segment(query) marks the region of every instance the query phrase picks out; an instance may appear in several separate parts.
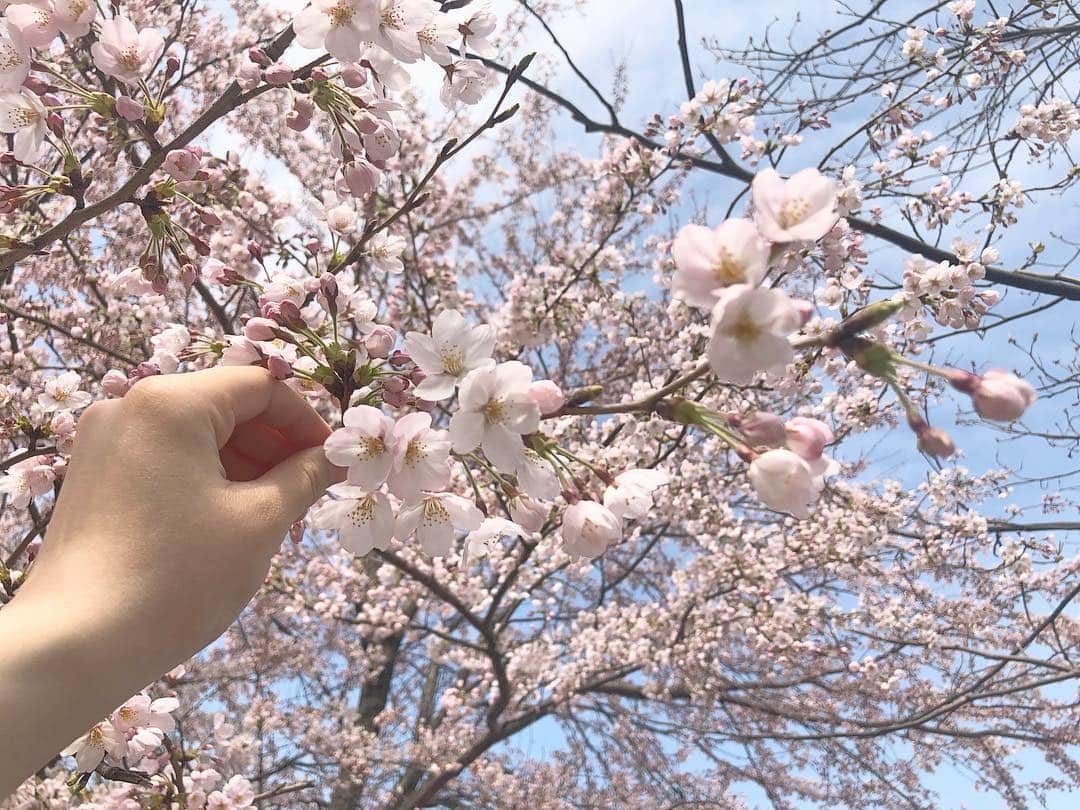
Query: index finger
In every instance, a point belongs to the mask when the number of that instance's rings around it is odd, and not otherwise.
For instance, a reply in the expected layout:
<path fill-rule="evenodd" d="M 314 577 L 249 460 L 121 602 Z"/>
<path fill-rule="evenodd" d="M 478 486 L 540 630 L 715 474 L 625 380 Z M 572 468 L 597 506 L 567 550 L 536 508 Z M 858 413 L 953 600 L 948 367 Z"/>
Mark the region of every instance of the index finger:
<path fill-rule="evenodd" d="M 267 370 L 254 366 L 223 366 L 181 375 L 171 375 L 175 385 L 183 385 L 186 392 L 201 400 L 207 407 L 219 450 L 227 443 L 237 425 L 256 419 L 285 436 L 299 450 L 321 444 L 330 433 L 330 428 L 314 409 L 301 396 L 288 386 L 272 377 Z"/>

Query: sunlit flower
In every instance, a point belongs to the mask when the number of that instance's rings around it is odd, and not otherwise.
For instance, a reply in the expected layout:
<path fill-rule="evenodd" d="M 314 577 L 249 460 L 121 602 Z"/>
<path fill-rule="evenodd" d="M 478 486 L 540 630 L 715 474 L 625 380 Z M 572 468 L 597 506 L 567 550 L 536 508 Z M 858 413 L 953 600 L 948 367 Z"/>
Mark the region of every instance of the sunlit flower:
<path fill-rule="evenodd" d="M 326 490 L 332 498 L 311 510 L 308 518 L 315 529 L 337 530 L 342 547 L 357 555 L 364 556 L 373 549 L 387 550 L 394 534 L 395 517 L 389 498 L 382 492 L 369 492 L 363 487 L 347 483 L 338 483 Z"/>
<path fill-rule="evenodd" d="M 394 534 L 402 541 L 414 533 L 422 548 L 431 556 L 446 556 L 452 551 L 455 530 L 471 531 L 479 528 L 484 518 L 483 513 L 470 501 L 458 495 L 447 493 L 433 493 L 425 496 L 415 504 L 403 507 L 398 515 Z"/>
<path fill-rule="evenodd" d="M 515 473 L 524 460 L 524 446 L 520 436 L 539 430 L 540 408 L 528 392 L 533 378 L 531 368 L 517 361 L 511 361 L 494 366 L 483 367 L 470 372 L 462 382 L 459 394 L 460 408 L 450 420 L 449 433 L 455 452 L 466 453 L 480 446 L 489 460 L 501 471 L 511 474 Z"/>
<path fill-rule="evenodd" d="M 836 183 L 812 167 L 798 172 L 786 181 L 773 169 L 767 169 L 757 174 L 752 182 L 752 194 L 755 212 L 755 220 L 762 235 L 769 241 L 778 243 L 817 240 L 826 234 L 838 220 Z"/>
<path fill-rule="evenodd" d="M 455 310 L 445 310 L 435 319 L 431 336 L 413 331 L 406 333 L 404 341 L 405 348 L 417 365 L 427 376 L 416 388 L 416 396 L 431 401 L 437 401 L 451 396 L 458 382 L 473 369 L 494 365 L 491 355 L 495 344 L 495 331 L 487 324 L 470 327 L 466 320 Z"/>
<path fill-rule="evenodd" d="M 728 219 L 714 229 L 698 225 L 688 225 L 682 228 L 676 238 L 672 250 L 677 269 L 673 282 L 674 293 L 692 306 L 711 309 L 724 288 L 737 284 L 756 286 L 762 281 L 768 268 L 769 246 L 762 240 L 754 223 L 746 219 Z"/>
<path fill-rule="evenodd" d="M 160 32 L 153 28 L 137 30 L 131 21 L 123 17 L 115 17 L 102 22 L 100 37 L 90 48 L 96 66 L 105 73 L 125 83 L 134 84 L 146 76 L 164 50 L 164 40 Z"/>
<path fill-rule="evenodd" d="M 712 314 L 712 332 L 707 351 L 711 368 L 720 380 L 740 384 L 750 384 L 758 371 L 782 372 L 795 356 L 786 336 L 800 327 L 802 317 L 796 304 L 779 290 L 736 285 L 727 289 L 714 307 Z"/>

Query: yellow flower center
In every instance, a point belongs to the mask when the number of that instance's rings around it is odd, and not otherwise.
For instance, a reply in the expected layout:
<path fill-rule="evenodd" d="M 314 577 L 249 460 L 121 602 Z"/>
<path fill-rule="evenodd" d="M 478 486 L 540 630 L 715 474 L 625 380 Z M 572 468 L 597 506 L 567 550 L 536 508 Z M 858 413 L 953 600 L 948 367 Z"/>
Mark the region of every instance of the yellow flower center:
<path fill-rule="evenodd" d="M 741 282 L 745 279 L 745 268 L 726 248 L 722 247 L 719 250 L 719 259 L 713 267 L 713 274 L 717 281 L 726 284 L 735 284 Z"/>
<path fill-rule="evenodd" d="M 351 511 L 348 513 L 348 517 L 353 526 L 358 528 L 374 521 L 374 499 L 370 495 L 358 501 Z"/>
<path fill-rule="evenodd" d="M 441 502 L 438 498 L 429 498 L 424 501 L 422 516 L 422 524 L 428 526 L 449 521 L 449 514 Z"/>
<path fill-rule="evenodd" d="M 810 210 L 810 203 L 804 198 L 788 199 L 782 204 L 778 213 L 777 220 L 783 229 L 787 229 L 799 224 L 805 220 Z"/>
<path fill-rule="evenodd" d="M 486 421 L 490 424 L 500 424 L 505 418 L 505 402 L 501 399 L 492 399 L 481 409 Z"/>
<path fill-rule="evenodd" d="M 348 0 L 342 0 L 338 4 L 327 11 L 327 13 L 330 19 L 332 26 L 337 27 L 344 25 L 351 21 L 354 16 L 355 12 Z"/>
<path fill-rule="evenodd" d="M 464 353 L 461 348 L 454 346 L 446 346 L 441 350 L 440 355 L 444 369 L 447 373 L 455 376 L 460 374 L 464 369 Z"/>
<path fill-rule="evenodd" d="M 756 339 L 760 334 L 760 330 L 757 325 L 749 316 L 744 314 L 736 322 L 730 330 L 730 334 L 737 340 L 741 342 L 750 342 Z"/>
<path fill-rule="evenodd" d="M 386 450 L 385 445 L 381 437 L 376 436 L 374 437 L 362 437 L 359 442 L 358 458 L 361 460 L 370 460 L 383 454 Z"/>
<path fill-rule="evenodd" d="M 416 467 L 425 456 L 426 446 L 422 441 L 418 440 L 413 440 L 408 444 L 404 458 L 404 464 L 408 467 Z"/>

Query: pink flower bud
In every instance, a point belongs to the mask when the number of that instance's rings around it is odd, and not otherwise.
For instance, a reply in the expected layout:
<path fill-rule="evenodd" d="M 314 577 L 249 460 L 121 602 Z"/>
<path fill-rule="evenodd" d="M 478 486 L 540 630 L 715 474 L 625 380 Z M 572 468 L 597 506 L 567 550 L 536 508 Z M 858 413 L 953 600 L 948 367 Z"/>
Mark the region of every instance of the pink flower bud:
<path fill-rule="evenodd" d="M 309 128 L 312 122 L 311 118 L 300 115 L 296 110 L 291 110 L 286 115 L 286 126 L 290 129 L 297 132 L 302 132 Z"/>
<path fill-rule="evenodd" d="M 279 356 L 274 355 L 267 358 L 267 368 L 271 375 L 277 380 L 286 380 L 293 376 L 292 366 L 283 358 Z"/>
<path fill-rule="evenodd" d="M 256 316 L 249 319 L 243 329 L 244 336 L 253 341 L 272 341 L 275 337 L 274 330 L 278 328 L 278 323 L 269 318 Z"/>
<path fill-rule="evenodd" d="M 788 448 L 807 461 L 813 461 L 818 459 L 822 456 L 825 446 L 834 440 L 834 436 L 829 426 L 817 419 L 801 417 L 796 417 L 785 423 L 785 443 Z"/>
<path fill-rule="evenodd" d="M 336 301 L 339 294 L 339 288 L 336 276 L 332 273 L 324 273 L 319 279 L 320 289 L 329 301 Z"/>
<path fill-rule="evenodd" d="M 370 162 L 361 158 L 357 159 L 343 166 L 343 174 L 346 185 L 352 195 L 358 198 L 365 198 L 376 188 L 381 178 L 381 172 Z"/>
<path fill-rule="evenodd" d="M 748 444 L 754 446 L 781 447 L 784 443 L 786 436 L 782 419 L 777 415 L 765 412 L 754 411 L 744 416 L 733 415 L 729 420 L 733 426 L 738 429 Z"/>
<path fill-rule="evenodd" d="M 315 115 L 316 106 L 311 97 L 306 95 L 296 95 L 293 101 L 293 108 L 300 116 L 311 118 Z"/>
<path fill-rule="evenodd" d="M 939 458 L 947 458 L 953 455 L 956 450 L 954 443 L 944 430 L 927 427 L 917 433 L 917 446 L 923 452 Z"/>
<path fill-rule="evenodd" d="M 395 330 L 390 327 L 382 325 L 376 325 L 370 334 L 368 334 L 365 340 L 365 345 L 371 357 L 380 359 L 389 357 L 392 351 L 397 336 Z"/>
<path fill-rule="evenodd" d="M 242 63 L 238 69 L 236 79 L 241 88 L 248 90 L 252 89 L 258 85 L 261 79 L 261 71 L 259 66 L 249 61 Z"/>
<path fill-rule="evenodd" d="M 510 499 L 509 508 L 511 519 L 527 531 L 534 532 L 540 531 L 546 521 L 551 508 L 549 504 L 535 500 L 523 494 Z"/>
<path fill-rule="evenodd" d="M 262 263 L 264 255 L 262 247 L 257 242 L 249 241 L 246 246 L 246 248 L 250 256 L 256 261 Z"/>
<path fill-rule="evenodd" d="M 538 405 L 542 414 L 546 415 L 555 413 L 561 409 L 565 403 L 565 396 L 561 388 L 554 382 L 550 380 L 538 380 L 529 385 L 528 394 Z"/>
<path fill-rule="evenodd" d="M 388 376 L 382 380 L 382 387 L 384 391 L 390 391 L 396 393 L 404 392 L 408 386 L 408 381 L 399 376 Z"/>
<path fill-rule="evenodd" d="M 279 308 L 279 323 L 293 329 L 302 328 L 306 328 L 306 322 L 303 320 L 301 312 L 298 306 L 290 300 L 285 300 L 280 303 Z"/>
<path fill-rule="evenodd" d="M 405 407 L 409 399 L 405 393 L 388 390 L 384 388 L 382 394 L 383 402 L 391 407 L 400 408 Z"/>
<path fill-rule="evenodd" d="M 111 369 L 104 374 L 101 381 L 102 388 L 108 395 L 116 397 L 122 397 L 126 393 L 130 386 L 128 378 L 120 371 L 115 369 Z"/>
<path fill-rule="evenodd" d="M 192 150 L 184 148 L 171 150 L 167 155 L 161 167 L 178 181 L 186 181 L 194 178 L 200 167 L 200 159 Z"/>
<path fill-rule="evenodd" d="M 198 214 L 200 221 L 206 226 L 215 228 L 221 225 L 222 221 L 220 217 L 212 210 L 205 208 L 200 208 Z"/>
<path fill-rule="evenodd" d="M 982 376 L 971 395 L 975 410 L 984 418 L 999 421 L 1012 421 L 1020 417 L 1036 398 L 1036 393 L 1033 387 L 1025 381 L 1014 375 L 1001 370 L 994 369 L 987 372 Z"/>
<path fill-rule="evenodd" d="M 48 92 L 40 96 L 41 103 L 47 107 L 57 107 L 62 105 L 61 101 L 55 94 Z"/>
<path fill-rule="evenodd" d="M 180 274 L 181 282 L 185 288 L 190 288 L 194 283 L 199 275 L 197 269 L 191 262 L 187 262 L 182 265 Z"/>
<path fill-rule="evenodd" d="M 167 78 L 176 74 L 180 69 L 181 63 L 179 59 L 175 56 L 170 55 L 166 61 L 165 73 Z"/>
<path fill-rule="evenodd" d="M 272 61 L 267 53 L 262 48 L 254 47 L 250 47 L 247 53 L 248 59 L 253 63 L 261 67 L 269 67 L 272 63 Z"/>
<path fill-rule="evenodd" d="M 304 536 L 305 524 L 302 519 L 294 522 L 289 530 L 289 539 L 295 544 L 299 544 Z"/>
<path fill-rule="evenodd" d="M 409 378 L 411 383 L 415 386 L 417 386 L 427 378 L 428 374 L 422 370 L 424 369 L 417 367 L 412 370 Z M 391 363 L 393 366 L 393 362 L 391 359 Z"/>
<path fill-rule="evenodd" d="M 400 350 L 395 350 L 389 358 L 389 364 L 394 368 L 399 369 L 404 367 L 412 362 L 411 356 L 407 352 Z"/>
<path fill-rule="evenodd" d="M 272 65 L 265 70 L 265 78 L 268 84 L 275 86 L 282 86 L 293 80 L 294 72 L 292 68 L 279 62 Z"/>
<path fill-rule="evenodd" d="M 366 84 L 368 79 L 368 75 L 366 70 L 354 64 L 347 64 L 342 67 L 340 75 L 343 81 L 347 87 L 354 88 L 360 87 Z"/>
<path fill-rule="evenodd" d="M 310 72 L 310 78 L 315 81 L 326 81 L 329 77 L 326 71 L 320 67 L 314 67 Z"/>

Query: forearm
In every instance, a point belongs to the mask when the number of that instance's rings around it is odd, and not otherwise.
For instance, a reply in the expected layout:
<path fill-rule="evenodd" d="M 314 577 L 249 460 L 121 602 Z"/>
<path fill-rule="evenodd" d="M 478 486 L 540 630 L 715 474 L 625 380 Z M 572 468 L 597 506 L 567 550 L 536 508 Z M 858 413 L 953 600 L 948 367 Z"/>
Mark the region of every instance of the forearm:
<path fill-rule="evenodd" d="M 6 796 L 36 770 L 44 765 L 59 751 L 90 728 L 142 686 L 142 674 L 132 671 L 116 658 L 120 646 L 106 642 L 107 626 L 94 606 L 78 604 L 59 595 L 34 592 L 27 585 L 28 593 L 20 593 L 0 611 L 0 736 L 0 796 Z"/>

